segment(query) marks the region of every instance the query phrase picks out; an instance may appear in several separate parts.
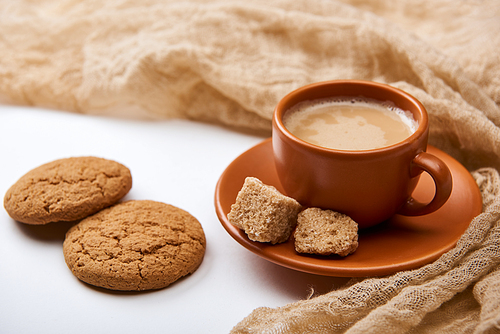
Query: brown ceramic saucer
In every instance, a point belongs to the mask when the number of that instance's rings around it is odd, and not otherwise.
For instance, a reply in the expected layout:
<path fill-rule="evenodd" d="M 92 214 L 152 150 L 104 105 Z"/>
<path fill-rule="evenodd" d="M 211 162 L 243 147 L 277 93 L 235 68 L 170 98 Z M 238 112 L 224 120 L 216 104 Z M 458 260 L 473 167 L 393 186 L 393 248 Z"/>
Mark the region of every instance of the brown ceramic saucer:
<path fill-rule="evenodd" d="M 482 203 L 480 191 L 470 173 L 457 161 L 446 153 L 431 146 L 427 150 L 441 159 L 448 165 L 453 177 L 453 191 L 446 204 L 433 214 L 417 217 L 407 217 L 398 215 L 375 227 L 360 231 L 359 238 L 359 246 L 356 252 L 344 258 L 335 255 L 326 257 L 300 254 L 294 250 L 293 236 L 285 243 L 275 245 L 250 241 L 244 232 L 229 223 L 227 216 L 246 177 L 251 176 L 259 178 L 263 183 L 275 186 L 279 191 L 283 191 L 277 176 L 273 161 L 271 139 L 267 139 L 242 154 L 231 163 L 221 176 L 217 184 L 215 194 L 215 206 L 218 217 L 226 231 L 239 243 L 261 257 L 282 266 L 309 273 L 328 276 L 347 277 L 382 276 L 404 270 L 413 269 L 431 262 L 453 247 L 466 229 L 472 219 L 482 211 Z M 423 172 L 414 194 L 415 199 L 428 202 L 434 195 L 434 186 L 431 177 Z"/>

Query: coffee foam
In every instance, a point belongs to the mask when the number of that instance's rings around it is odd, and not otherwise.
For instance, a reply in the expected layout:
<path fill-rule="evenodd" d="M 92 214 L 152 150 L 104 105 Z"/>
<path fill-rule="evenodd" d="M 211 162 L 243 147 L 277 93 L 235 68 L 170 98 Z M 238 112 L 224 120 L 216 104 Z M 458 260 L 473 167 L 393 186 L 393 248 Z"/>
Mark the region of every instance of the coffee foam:
<path fill-rule="evenodd" d="M 380 101 L 363 97 L 346 97 L 342 96 L 301 102 L 290 109 L 285 115 L 283 121 L 286 128 L 295 135 L 304 140 L 320 146 L 338 149 L 356 150 L 371 149 L 391 145 L 409 136 L 415 132 L 419 123 L 415 121 L 411 112 L 400 109 L 390 101 Z M 366 117 L 359 115 L 352 117 L 348 111 L 366 109 L 376 113 L 390 122 L 398 121 L 387 128 L 391 131 L 393 126 L 400 127 L 402 122 L 406 128 L 406 134 L 399 139 L 393 139 L 390 134 L 385 131 L 382 126 L 377 126 L 376 122 L 372 122 Z M 335 116 L 326 115 L 323 110 L 331 109 L 335 109 Z M 301 118 L 299 114 L 305 112 L 309 115 L 308 119 Z M 365 115 L 370 116 L 370 112 Z"/>

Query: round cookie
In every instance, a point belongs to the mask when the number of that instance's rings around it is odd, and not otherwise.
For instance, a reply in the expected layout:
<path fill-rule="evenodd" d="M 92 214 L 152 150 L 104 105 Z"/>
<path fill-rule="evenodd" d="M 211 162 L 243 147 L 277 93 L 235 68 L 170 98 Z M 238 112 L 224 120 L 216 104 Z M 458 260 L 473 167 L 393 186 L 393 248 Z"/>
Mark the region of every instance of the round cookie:
<path fill-rule="evenodd" d="M 96 157 L 74 157 L 53 161 L 33 169 L 20 178 L 6 193 L 4 199 L 4 206 L 9 215 L 14 219 L 23 223 L 39 225 L 59 221 L 72 221 L 81 219 L 115 203 L 128 193 L 132 186 L 132 177 L 129 169 L 118 162 Z"/>
<path fill-rule="evenodd" d="M 103 210 L 83 220 L 68 231 L 62 247 L 66 263 L 76 277 L 89 284 L 109 289 L 126 291 L 159 289 L 167 286 L 184 276 L 193 273 L 200 265 L 204 257 L 206 242 L 202 227 L 196 218 L 187 212 L 172 205 L 148 200 L 130 200 Z"/>

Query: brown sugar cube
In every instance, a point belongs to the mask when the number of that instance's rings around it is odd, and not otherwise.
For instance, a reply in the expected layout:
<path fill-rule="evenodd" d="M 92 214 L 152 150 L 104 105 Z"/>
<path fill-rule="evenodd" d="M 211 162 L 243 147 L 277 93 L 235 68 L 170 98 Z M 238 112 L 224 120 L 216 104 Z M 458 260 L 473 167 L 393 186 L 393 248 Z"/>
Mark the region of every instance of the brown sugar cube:
<path fill-rule="evenodd" d="M 326 255 L 337 254 L 342 256 L 346 256 L 354 252 L 358 246 L 358 224 L 348 216 L 331 210 L 324 210 L 317 208 L 309 208 L 299 213 L 298 218 L 297 227 L 294 234 L 296 252 L 303 253 Z"/>
<path fill-rule="evenodd" d="M 282 194 L 275 188 L 271 186 L 263 184 L 259 179 L 252 177 L 247 177 L 242 188 L 238 193 L 235 204 L 231 205 L 231 210 L 228 215 L 229 222 L 235 226 L 243 230 L 248 236 L 250 240 L 261 242 L 269 242 L 273 244 L 284 242 L 288 240 L 297 222 L 297 217 L 298 213 L 301 209 L 301 205 L 295 200 Z"/>

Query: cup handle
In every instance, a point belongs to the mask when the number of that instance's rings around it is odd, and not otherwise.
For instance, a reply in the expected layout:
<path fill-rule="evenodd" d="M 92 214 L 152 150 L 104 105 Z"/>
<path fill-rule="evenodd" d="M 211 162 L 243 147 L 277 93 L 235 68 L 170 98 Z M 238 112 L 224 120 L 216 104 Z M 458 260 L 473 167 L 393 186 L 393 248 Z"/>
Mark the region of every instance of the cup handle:
<path fill-rule="evenodd" d="M 448 200 L 452 190 L 452 177 L 450 171 L 444 162 L 430 153 L 425 152 L 421 152 L 413 159 L 411 169 L 410 171 L 412 176 L 417 176 L 421 171 L 425 171 L 433 178 L 435 185 L 435 194 L 433 199 L 427 204 L 419 202 L 411 197 L 407 201 L 397 213 L 407 216 L 416 216 L 428 214 L 437 210 Z"/>

